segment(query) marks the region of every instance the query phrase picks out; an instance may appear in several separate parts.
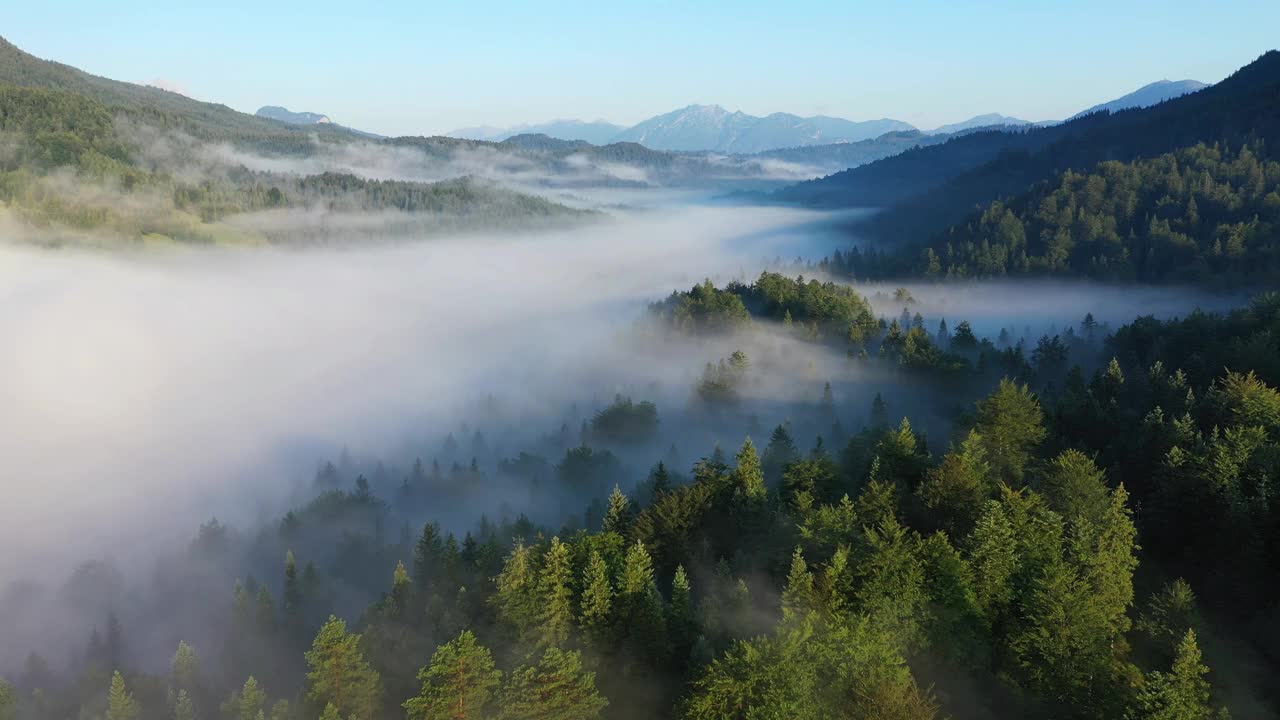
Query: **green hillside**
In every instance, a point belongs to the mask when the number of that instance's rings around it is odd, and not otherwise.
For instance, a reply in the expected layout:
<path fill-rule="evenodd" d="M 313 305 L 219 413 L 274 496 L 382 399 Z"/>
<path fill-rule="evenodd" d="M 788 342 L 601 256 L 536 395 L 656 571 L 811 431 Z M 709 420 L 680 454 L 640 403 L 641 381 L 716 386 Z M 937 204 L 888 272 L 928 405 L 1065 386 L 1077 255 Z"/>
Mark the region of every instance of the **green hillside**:
<path fill-rule="evenodd" d="M 587 213 L 467 177 L 436 183 L 387 182 L 334 173 L 308 177 L 237 169 L 191 176 L 193 149 L 208 141 L 232 144 L 246 151 L 275 155 L 304 155 L 316 152 L 316 128 L 302 129 L 156 89 L 96 77 L 67 66 L 37 59 L 0 40 L 0 149 L 0 215 L 12 215 L 24 230 L 19 237 L 45 244 L 91 244 L 128 242 L 253 243 L 301 240 L 300 233 L 326 234 L 324 226 L 289 227 L 280 223 L 224 222 L 235 216 L 256 212 L 308 208 L 334 213 L 394 212 L 406 217 L 389 217 L 382 230 L 405 235 L 496 226 L 509 227 L 532 221 L 583 216 Z M 174 155 L 165 159 L 145 156 L 141 134 L 160 136 L 176 131 Z M 343 142 L 361 139 L 340 129 L 320 128 L 320 141 Z M 453 148 L 428 140 L 414 144 L 431 157 L 446 156 Z"/>

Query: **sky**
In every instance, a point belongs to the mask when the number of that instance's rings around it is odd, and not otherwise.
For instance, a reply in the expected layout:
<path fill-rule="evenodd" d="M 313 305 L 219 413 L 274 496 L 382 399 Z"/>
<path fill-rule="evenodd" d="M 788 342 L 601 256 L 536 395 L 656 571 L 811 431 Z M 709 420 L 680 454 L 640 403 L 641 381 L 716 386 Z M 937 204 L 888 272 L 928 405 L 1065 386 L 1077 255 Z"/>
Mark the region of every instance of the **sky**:
<path fill-rule="evenodd" d="M 0 34 L 30 53 L 119 80 L 152 83 L 251 113 L 264 104 L 323 113 L 344 125 L 388 135 L 430 135 L 474 125 L 505 126 L 560 118 L 603 119 L 624 125 L 697 102 L 760 115 L 776 112 L 831 115 L 856 120 L 893 117 L 927 129 L 991 111 L 1033 120 L 1060 119 L 1159 79 L 1218 81 L 1280 43 L 1280 1 L 1254 0 L 1216 2 L 1096 0 L 1064 2 L 862 2 L 858 0 L 652 0 L 629 3 L 570 0 L 547 2 L 383 0 L 362 5 L 351 0 L 176 2 L 47 0 L 6 3 Z"/>

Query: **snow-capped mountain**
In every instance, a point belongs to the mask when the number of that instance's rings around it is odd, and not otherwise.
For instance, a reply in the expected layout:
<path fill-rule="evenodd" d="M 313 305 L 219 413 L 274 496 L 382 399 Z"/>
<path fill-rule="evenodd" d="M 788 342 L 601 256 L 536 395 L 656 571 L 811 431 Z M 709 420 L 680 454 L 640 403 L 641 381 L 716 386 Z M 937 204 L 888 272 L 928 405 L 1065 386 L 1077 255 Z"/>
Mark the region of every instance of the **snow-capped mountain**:
<path fill-rule="evenodd" d="M 1094 106 L 1074 115 L 1071 119 L 1103 110 L 1114 112 L 1126 109 L 1147 107 L 1200 90 L 1209 86 L 1205 83 L 1190 79 L 1178 81 L 1161 80 L 1144 86 L 1133 92 L 1111 101 Z"/>
<path fill-rule="evenodd" d="M 643 121 L 612 138 L 617 142 L 636 142 L 652 149 L 682 151 L 710 150 L 745 154 L 780 148 L 853 142 L 879 136 L 888 132 L 914 129 L 911 125 L 897 120 L 886 119 L 858 122 L 824 116 L 802 117 L 785 113 L 774 113 L 763 118 L 739 112 L 731 112 L 717 105 L 692 105 Z"/>

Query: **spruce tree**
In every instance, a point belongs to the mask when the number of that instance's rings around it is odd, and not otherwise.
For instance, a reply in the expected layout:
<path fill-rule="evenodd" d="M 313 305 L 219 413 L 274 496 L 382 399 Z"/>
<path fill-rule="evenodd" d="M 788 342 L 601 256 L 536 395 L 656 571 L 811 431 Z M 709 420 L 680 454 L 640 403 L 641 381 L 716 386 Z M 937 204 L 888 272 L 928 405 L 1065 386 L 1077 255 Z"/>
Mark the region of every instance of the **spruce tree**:
<path fill-rule="evenodd" d="M 198 659 L 192 646 L 184 641 L 180 641 L 174 656 L 171 661 L 171 671 L 173 688 L 177 690 L 185 690 L 191 692 L 197 691 L 200 686 L 200 671 Z"/>
<path fill-rule="evenodd" d="M 675 652 L 675 661 L 682 669 L 689 662 L 697 629 L 697 624 L 693 606 L 690 583 L 683 565 L 678 565 L 673 578 L 671 590 L 671 600 L 667 614 L 667 629 L 672 641 Z"/>
<path fill-rule="evenodd" d="M 630 501 L 621 490 L 619 485 L 615 484 L 608 500 L 608 504 L 603 523 L 603 531 L 616 533 L 625 536 L 630 526 L 632 518 L 632 510 Z"/>
<path fill-rule="evenodd" d="M 497 590 L 490 600 L 496 607 L 500 618 L 510 626 L 520 639 L 530 639 L 533 635 L 538 616 L 537 595 L 537 578 L 533 565 L 532 550 L 518 541 L 505 561 L 503 569 L 496 579 Z"/>
<path fill-rule="evenodd" d="M 800 619 L 807 615 L 814 607 L 814 580 L 803 555 L 801 548 L 797 546 L 794 550 L 785 588 L 782 595 L 782 608 L 784 619 Z"/>
<path fill-rule="evenodd" d="M 438 523 L 430 522 L 424 525 L 422 533 L 415 547 L 414 556 L 414 577 L 418 588 L 425 591 L 436 579 L 435 575 L 439 571 L 443 554 L 443 546 Z"/>
<path fill-rule="evenodd" d="M 993 622 L 1004 614 L 1013 601 L 1015 594 L 1013 583 L 1014 574 L 1019 570 L 1019 560 L 1014 528 L 1002 504 L 993 500 L 987 502 L 986 507 L 968 538 L 968 557 L 974 572 L 976 601 L 989 622 Z"/>
<path fill-rule="evenodd" d="M 411 586 L 411 579 L 402 561 L 398 561 L 393 573 L 393 582 L 391 591 L 388 596 L 389 606 L 392 615 L 399 619 L 406 616 L 408 609 L 409 597 Z"/>
<path fill-rule="evenodd" d="M 140 709 L 133 695 L 127 691 L 124 680 L 121 674 L 117 669 L 112 677 L 108 693 L 105 720 L 138 720 L 140 713 Z"/>
<path fill-rule="evenodd" d="M 672 487 L 670 476 L 664 461 L 659 461 L 652 474 L 652 493 L 651 502 L 656 502 L 667 493 L 671 491 Z"/>
<path fill-rule="evenodd" d="M 579 653 L 563 651 L 557 648 L 548 648 L 536 665 L 522 667 L 514 671 L 502 691 L 498 720 L 591 720 L 598 717 L 609 702 L 596 689 L 595 674 L 584 670 Z"/>
<path fill-rule="evenodd" d="M 767 494 L 764 476 L 760 458 L 750 437 L 747 437 L 736 456 L 736 466 L 733 476 L 738 496 L 752 502 L 759 502 L 764 500 Z"/>
<path fill-rule="evenodd" d="M 1194 630 L 1187 630 L 1177 648 L 1172 667 L 1169 672 L 1154 671 L 1148 674 L 1147 682 L 1137 698 L 1138 716 L 1142 720 L 1208 720 L 1216 715 L 1210 704 L 1210 684 L 1203 678 L 1210 670 L 1201 663 L 1201 655 Z"/>
<path fill-rule="evenodd" d="M 996 476 L 1005 482 L 1014 485 L 1021 484 L 1026 467 L 1033 455 L 1034 451 L 1047 436 L 1043 423 L 1044 416 L 1037 398 L 1025 384 L 1020 385 L 1004 377 L 992 394 L 977 404 L 977 430 L 987 451 L 987 458 Z"/>
<path fill-rule="evenodd" d="M 569 547 L 553 536 L 550 547 L 544 556 L 538 589 L 539 613 L 539 645 L 558 647 L 567 642 L 573 626 L 573 573 Z"/>
<path fill-rule="evenodd" d="M 662 599 L 656 587 L 651 557 L 642 542 L 637 541 L 626 553 L 619 596 L 625 615 L 621 625 L 627 632 L 630 645 L 652 660 L 659 660 L 665 651 L 666 633 Z"/>
<path fill-rule="evenodd" d="M 583 577 L 583 594 L 581 602 L 581 626 L 594 641 L 603 645 L 609 635 L 613 596 L 613 589 L 610 582 L 607 564 L 598 550 L 592 549 Z"/>
<path fill-rule="evenodd" d="M 266 698 L 265 692 L 259 685 L 256 679 L 251 675 L 247 679 L 240 690 L 232 693 L 231 697 L 223 707 L 223 711 L 239 720 L 257 720 L 262 713 L 265 706 Z"/>

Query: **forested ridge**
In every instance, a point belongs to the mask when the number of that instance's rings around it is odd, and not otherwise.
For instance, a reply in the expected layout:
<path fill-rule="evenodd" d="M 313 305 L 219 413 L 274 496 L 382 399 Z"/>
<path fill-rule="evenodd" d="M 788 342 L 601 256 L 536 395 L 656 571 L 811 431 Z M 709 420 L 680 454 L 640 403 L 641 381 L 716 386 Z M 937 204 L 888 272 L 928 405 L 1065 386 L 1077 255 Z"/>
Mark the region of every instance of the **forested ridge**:
<path fill-rule="evenodd" d="M 158 566 L 150 593 L 187 605 L 170 667 L 137 665 L 153 629 L 106 614 L 69 662 L 33 646 L 24 666 L 7 673 L 0 713 L 17 718 L 275 718 L 927 718 L 958 717 L 1203 718 L 1268 716 L 1278 702 L 1268 682 L 1278 662 L 1266 638 L 1278 631 L 1270 582 L 1280 561 L 1277 484 L 1280 469 L 1280 299 L 1270 294 L 1227 316 L 1197 313 L 1173 322 L 1145 318 L 1110 332 L 1089 317 L 1052 335 L 979 337 L 966 321 L 949 328 L 910 311 L 915 300 L 900 289 L 901 318 L 876 317 L 865 298 L 843 286 L 766 273 L 750 284 L 698 285 L 650 308 L 659 332 L 748 340 L 764 331 L 844 353 L 847 365 L 815 397 L 801 391 L 785 417 L 761 417 L 749 391 L 775 371 L 766 359 L 741 352 L 708 365 L 683 410 L 625 397 L 531 446 L 497 451 L 479 426 L 463 425 L 409 467 L 345 456 L 319 467 L 309 500 L 266 527 L 237 529 L 210 519 L 189 546 Z M 895 411 L 901 394 L 876 394 L 868 407 L 848 405 L 844 378 L 877 369 L 947 398 L 950 437 L 927 437 L 910 415 Z M 513 481 L 533 498 L 559 498 L 567 520 L 551 526 L 493 504 L 473 523 L 437 523 L 443 507 L 473 507 Z M 729 446 L 661 448 L 660 426 L 687 422 L 759 429 Z M 109 590 L 113 570 L 99 562 L 83 566 L 73 581 L 81 594 Z M 637 477 L 623 457 L 649 455 L 649 470 Z"/>
<path fill-rule="evenodd" d="M 1096 113 L 1049 127 L 965 135 L 775 193 L 780 201 L 823 206 L 878 206 L 886 209 L 851 227 L 858 236 L 873 240 L 851 253 L 829 258 L 834 269 L 859 277 L 957 277 L 1052 274 L 1150 282 L 1267 283 L 1276 277 L 1274 238 L 1276 173 L 1272 147 L 1279 137 L 1280 53 L 1271 51 L 1214 86 L 1146 108 Z"/>
<path fill-rule="evenodd" d="M 574 218 L 584 213 L 483 180 L 466 177 L 434 183 L 371 180 L 348 173 L 311 175 L 247 170 L 242 166 L 194 177 L 187 169 L 200 149 L 189 141 L 164 141 L 176 148 L 174 157 L 158 161 L 148 156 L 145 144 L 157 140 L 148 133 L 162 133 L 164 129 L 148 126 L 145 134 L 133 130 L 118 113 L 87 96 L 69 91 L 0 85 L 0 202 L 45 243 L 172 240 L 195 243 L 254 242 L 289 238 L 277 232 L 232 226 L 219 222 L 236 215 L 268 210 L 319 209 L 335 212 L 399 211 L 422 219 L 402 218 L 404 232 L 430 232 L 432 218 L 442 218 L 451 230 L 463 219 L 475 226 L 508 226 L 540 218 Z"/>
<path fill-rule="evenodd" d="M 857 251 L 832 255 L 825 267 L 833 272 L 862 277 L 920 275 L 935 279 L 1016 276 L 1086 277 L 1109 281 L 1215 284 L 1226 287 L 1241 282 L 1263 285 L 1280 276 L 1280 164 L 1271 159 L 1264 144 L 1245 145 L 1234 149 L 1204 144 L 1134 162 L 1105 161 L 1088 173 L 1066 172 L 1006 201 L 998 200 L 938 236 L 923 249 Z"/>

